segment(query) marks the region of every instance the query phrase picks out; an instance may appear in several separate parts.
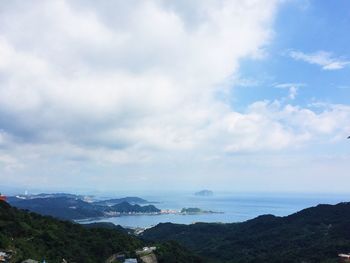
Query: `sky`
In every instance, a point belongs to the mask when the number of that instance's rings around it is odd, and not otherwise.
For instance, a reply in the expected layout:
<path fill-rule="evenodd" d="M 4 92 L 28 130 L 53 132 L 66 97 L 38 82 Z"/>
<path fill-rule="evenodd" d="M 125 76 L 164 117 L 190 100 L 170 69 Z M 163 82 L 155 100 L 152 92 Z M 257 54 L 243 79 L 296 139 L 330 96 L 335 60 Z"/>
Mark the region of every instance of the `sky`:
<path fill-rule="evenodd" d="M 346 0 L 329 1 L 303 0 L 180 0 L 176 1 L 156 0 L 105 1 L 71 0 L 0 1 L 0 185 L 2 189 L 40 189 L 66 191 L 156 191 L 212 189 L 216 191 L 247 192 L 349 192 L 350 140 L 345 139 L 350 135 L 350 2 Z"/>

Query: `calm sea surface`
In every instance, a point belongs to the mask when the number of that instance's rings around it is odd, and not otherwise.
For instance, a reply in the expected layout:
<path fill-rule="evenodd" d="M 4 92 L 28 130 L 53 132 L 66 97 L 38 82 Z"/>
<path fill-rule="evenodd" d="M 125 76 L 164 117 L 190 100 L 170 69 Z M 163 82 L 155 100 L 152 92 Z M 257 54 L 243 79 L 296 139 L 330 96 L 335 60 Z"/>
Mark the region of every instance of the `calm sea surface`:
<path fill-rule="evenodd" d="M 122 216 L 97 220 L 84 221 L 84 223 L 99 222 L 109 222 L 126 227 L 150 227 L 162 222 L 167 222 L 183 224 L 190 224 L 196 222 L 220 222 L 227 223 L 244 221 L 265 214 L 272 214 L 278 216 L 285 216 L 306 208 L 320 204 L 337 204 L 335 203 L 350 201 L 350 195 L 302 194 L 275 195 L 267 194 L 237 194 L 217 193 L 211 197 L 198 197 L 191 194 L 144 195 L 140 196 L 150 201 L 155 201 L 159 202 L 155 206 L 161 209 L 169 209 L 180 210 L 185 207 L 197 207 L 203 210 L 209 210 L 223 212 L 219 214 L 181 215 L 176 214 L 152 215 Z"/>

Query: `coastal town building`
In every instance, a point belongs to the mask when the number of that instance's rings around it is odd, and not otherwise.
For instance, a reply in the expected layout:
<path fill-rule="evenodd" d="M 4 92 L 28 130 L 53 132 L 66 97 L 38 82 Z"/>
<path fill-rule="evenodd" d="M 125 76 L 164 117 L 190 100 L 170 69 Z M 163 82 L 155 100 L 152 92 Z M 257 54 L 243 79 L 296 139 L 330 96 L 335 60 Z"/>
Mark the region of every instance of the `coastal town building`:
<path fill-rule="evenodd" d="M 37 261 L 32 259 L 29 259 L 22 261 L 22 263 L 40 263 Z"/>
<path fill-rule="evenodd" d="M 9 262 L 12 256 L 12 251 L 0 251 L 0 262 Z"/>
<path fill-rule="evenodd" d="M 4 252 L 0 252 L 0 262 L 6 262 L 7 259 L 5 258 L 7 258 L 7 254 Z"/>
<path fill-rule="evenodd" d="M 158 261 L 156 255 L 153 253 L 157 248 L 153 246 L 151 247 L 144 247 L 141 249 L 136 250 L 135 252 L 139 259 L 139 262 L 144 263 L 157 263 Z"/>
<path fill-rule="evenodd" d="M 151 253 L 156 250 L 156 247 L 152 246 L 154 247 L 144 247 L 141 249 L 139 249 L 135 251 L 137 255 L 142 255 L 146 254 Z"/>
<path fill-rule="evenodd" d="M 5 201 L 6 203 L 7 199 L 7 198 L 4 194 L 3 196 L 0 192 L 0 201 Z"/>
<path fill-rule="evenodd" d="M 115 254 L 114 254 L 107 259 L 106 262 L 107 263 L 111 263 L 116 261 L 119 262 L 125 262 L 125 254 L 119 253 Z"/>
<path fill-rule="evenodd" d="M 346 254 L 344 253 L 340 253 L 342 254 L 338 254 L 339 260 L 341 262 L 350 262 L 350 253 Z"/>

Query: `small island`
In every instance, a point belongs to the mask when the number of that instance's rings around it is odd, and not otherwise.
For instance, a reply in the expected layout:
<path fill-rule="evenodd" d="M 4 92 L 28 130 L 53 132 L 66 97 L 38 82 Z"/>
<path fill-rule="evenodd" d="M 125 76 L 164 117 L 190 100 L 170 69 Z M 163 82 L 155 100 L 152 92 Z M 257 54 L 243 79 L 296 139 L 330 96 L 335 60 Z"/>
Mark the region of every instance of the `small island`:
<path fill-rule="evenodd" d="M 186 215 L 191 214 L 212 214 L 223 213 L 221 212 L 217 212 L 209 210 L 203 210 L 199 208 L 182 208 L 180 212 L 180 214 Z"/>
<path fill-rule="evenodd" d="M 213 191 L 205 189 L 206 190 L 202 190 L 200 191 L 195 193 L 194 195 L 198 196 L 202 196 L 207 197 L 213 196 L 214 192 L 213 194 Z"/>

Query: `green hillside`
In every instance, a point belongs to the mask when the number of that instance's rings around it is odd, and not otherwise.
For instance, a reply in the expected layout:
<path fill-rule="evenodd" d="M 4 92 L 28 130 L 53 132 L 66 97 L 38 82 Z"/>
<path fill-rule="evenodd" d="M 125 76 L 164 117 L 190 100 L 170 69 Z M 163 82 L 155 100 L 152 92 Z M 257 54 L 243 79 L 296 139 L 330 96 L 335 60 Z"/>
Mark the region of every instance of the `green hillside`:
<path fill-rule="evenodd" d="M 14 251 L 14 255 L 11 261 L 16 263 L 29 258 L 37 260 L 45 260 L 50 263 L 61 263 L 63 258 L 70 263 L 74 262 L 79 263 L 96 263 L 103 262 L 113 254 L 121 252 L 131 257 L 135 257 L 135 250 L 141 248 L 146 245 L 154 245 L 153 242 L 144 242 L 133 236 L 127 234 L 127 230 L 120 227 L 106 223 L 97 223 L 84 226 L 67 221 L 63 221 L 50 217 L 15 208 L 0 200 L 0 250 Z M 191 251 L 174 242 L 158 242 L 156 252 L 159 263 L 198 263 L 203 261 Z"/>
<path fill-rule="evenodd" d="M 142 247 L 143 243 L 139 240 L 120 231 L 115 229 L 97 228 L 84 228 L 83 226 L 66 221 L 63 221 L 10 207 L 7 203 L 0 202 L 0 248 L 7 249 L 11 249 L 15 251 L 15 258 L 14 262 L 19 262 L 24 259 L 30 258 L 38 260 L 46 259 L 47 262 L 62 262 L 63 258 L 70 262 L 83 262 L 90 263 L 104 262 L 108 257 L 114 253 L 121 252 L 132 255 L 135 249 Z"/>
<path fill-rule="evenodd" d="M 310 208 L 286 217 L 277 217 L 270 215 L 261 216 L 243 223 L 225 224 L 217 224 L 199 223 L 191 225 L 161 224 L 144 232 L 143 237 L 148 240 L 161 241 L 174 240 L 203 257 L 208 259 L 208 262 L 302 262 L 337 262 L 338 253 L 350 253 L 350 203 L 342 203 L 337 205 L 320 205 L 316 207 Z"/>
<path fill-rule="evenodd" d="M 200 223 L 189 225 L 180 225 L 167 223 L 158 225 L 145 231 L 142 237 L 143 241 L 133 236 L 128 235 L 126 231 L 119 227 L 93 225 L 86 227 L 66 221 L 62 221 L 49 217 L 14 208 L 4 202 L 0 202 L 0 249 L 11 250 L 15 252 L 13 262 L 20 262 L 24 259 L 30 258 L 38 260 L 45 259 L 49 262 L 61 262 L 64 257 L 69 262 L 103 262 L 111 255 L 120 251 L 130 256 L 135 256 L 134 251 L 146 245 L 152 245 L 156 244 L 157 248 L 155 252 L 160 263 L 231 262 L 239 263 L 254 262 L 325 262 L 337 262 L 338 253 L 350 253 L 350 203 L 343 203 L 336 205 L 322 205 L 304 210 L 286 217 L 277 217 L 270 215 L 266 215 L 241 223 L 223 224 Z"/>
<path fill-rule="evenodd" d="M 90 203 L 82 200 L 72 195 L 54 194 L 46 196 L 42 193 L 43 197 L 38 198 L 38 195 L 28 199 L 23 199 L 15 197 L 9 197 L 7 201 L 13 206 L 21 209 L 25 209 L 42 215 L 53 216 L 53 217 L 65 220 L 71 220 L 103 217 L 110 213 L 119 213 L 123 214 L 132 213 L 158 213 L 161 211 L 153 205 L 145 205 L 131 204 L 125 201 L 123 201 L 112 206 L 108 206 L 103 203 Z M 124 198 L 126 200 L 130 199 L 135 201 L 140 200 L 136 197 Z M 114 199 L 111 201 L 115 201 L 118 199 Z"/>
<path fill-rule="evenodd" d="M 159 213 L 161 210 L 157 208 L 153 205 L 149 205 L 141 206 L 137 204 L 135 204 L 133 205 L 127 202 L 123 202 L 112 206 L 105 210 L 109 210 L 121 213 L 137 212 L 138 213 Z"/>

